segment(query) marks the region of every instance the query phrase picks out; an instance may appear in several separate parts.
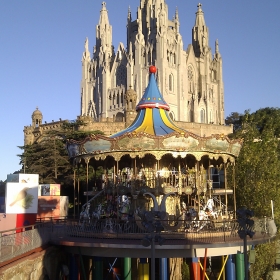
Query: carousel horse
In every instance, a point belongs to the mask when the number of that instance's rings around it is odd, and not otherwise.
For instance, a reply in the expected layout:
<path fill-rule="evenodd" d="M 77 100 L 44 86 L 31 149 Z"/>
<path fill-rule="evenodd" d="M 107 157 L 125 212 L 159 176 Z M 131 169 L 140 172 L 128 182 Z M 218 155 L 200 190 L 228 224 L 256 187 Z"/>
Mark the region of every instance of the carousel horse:
<path fill-rule="evenodd" d="M 214 211 L 214 201 L 211 197 L 207 202 L 203 208 L 204 211 L 207 212 L 209 216 L 214 218 L 217 219 L 218 217 L 218 212 L 216 211 Z"/>
<path fill-rule="evenodd" d="M 198 213 L 194 208 L 190 208 L 188 211 L 186 205 L 183 201 L 182 206 L 182 208 L 185 213 L 186 227 L 185 231 L 188 232 L 194 231 L 198 232 L 210 224 L 211 220 L 211 218 L 215 218 L 215 220 L 218 216 L 218 215 L 217 211 L 214 211 L 214 203 L 213 199 L 208 199 L 207 203 L 205 205 L 201 206 L 201 208 Z"/>
<path fill-rule="evenodd" d="M 198 232 L 204 228 L 205 226 L 209 224 L 210 220 L 208 215 L 207 212 L 202 209 L 198 212 L 193 208 L 192 208 L 187 212 L 186 213 L 185 217 L 186 223 L 185 232 L 194 232 L 192 231 Z"/>
<path fill-rule="evenodd" d="M 125 195 L 121 195 L 123 196 L 119 196 L 118 199 L 119 211 L 121 218 L 121 220 L 128 220 L 128 215 L 130 208 L 130 203 L 129 198 Z"/>
<path fill-rule="evenodd" d="M 92 216 L 93 219 L 98 219 L 99 220 L 101 216 L 102 212 L 102 204 L 101 203 L 97 206 L 97 210 L 95 211 L 93 211 Z"/>
<path fill-rule="evenodd" d="M 89 214 L 90 207 L 90 203 L 88 203 L 82 206 L 82 210 L 80 214 L 79 224 L 82 225 L 84 225 L 85 221 L 86 222 L 90 223 L 90 212 Z"/>

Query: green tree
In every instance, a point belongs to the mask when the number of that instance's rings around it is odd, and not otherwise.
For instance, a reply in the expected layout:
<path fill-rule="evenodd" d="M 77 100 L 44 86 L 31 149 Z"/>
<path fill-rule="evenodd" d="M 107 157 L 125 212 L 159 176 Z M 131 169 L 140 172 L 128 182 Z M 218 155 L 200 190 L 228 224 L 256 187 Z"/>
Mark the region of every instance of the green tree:
<path fill-rule="evenodd" d="M 275 218 L 277 225 L 280 221 L 280 211 L 279 207 L 280 199 L 279 195 L 280 185 L 279 181 L 280 171 L 280 160 L 279 141 L 276 135 L 278 133 L 279 125 L 274 119 L 274 117 L 280 119 L 279 109 L 275 110 L 265 108 L 257 111 L 251 114 L 247 111 L 243 117 L 242 129 L 238 130 L 235 134 L 236 137 L 243 138 L 244 142 L 239 156 L 236 162 L 236 188 L 237 208 L 244 205 L 254 211 L 257 216 L 271 216 L 271 200 L 274 200 L 275 210 Z"/>
<path fill-rule="evenodd" d="M 80 140 L 85 138 L 88 136 L 93 134 L 98 135 L 98 134 L 101 135 L 105 134 L 102 131 L 98 130 L 91 131 L 87 130 L 80 130 L 80 127 L 84 127 L 87 125 L 84 121 L 80 120 L 75 120 L 77 121 L 65 122 L 64 122 L 62 127 L 62 131 L 58 131 L 57 130 L 56 135 L 62 135 L 64 139 L 69 139 Z"/>
<path fill-rule="evenodd" d="M 279 245 L 278 241 L 274 241 L 272 242 L 258 245 L 255 249 L 256 253 L 255 254 L 255 263 L 251 265 L 249 270 L 250 274 L 250 280 L 263 279 L 271 279 L 273 268 L 275 261 L 275 257 L 277 252 L 279 252 Z"/>
<path fill-rule="evenodd" d="M 5 181 L 4 183 L 1 179 L 0 182 L 0 197 L 4 197 L 5 195 L 5 190 L 6 186 Z"/>
<path fill-rule="evenodd" d="M 26 173 L 32 173 L 39 174 L 40 183 L 60 183 L 62 179 L 64 181 L 68 177 L 71 170 L 71 166 L 69 163 L 67 152 L 65 148 L 65 145 L 60 137 L 53 136 L 49 137 L 46 137 L 42 140 L 31 145 L 22 146 L 18 147 L 24 151 L 20 156 L 20 162 L 23 166 L 22 171 Z"/>
<path fill-rule="evenodd" d="M 262 217 L 264 216 L 271 217 L 272 213 L 271 206 L 271 200 L 274 201 L 274 212 L 276 225 L 280 225 L 280 184 L 279 180 L 280 174 L 280 152 L 279 148 L 280 116 L 280 109 L 276 108 L 262 108 L 251 114 L 249 110 L 239 117 L 239 121 L 240 127 L 233 132 L 233 138 L 242 138 L 244 142 L 239 157 L 237 158 L 235 168 L 237 209 L 243 205 L 254 211 L 256 217 Z M 276 257 L 276 242 L 265 244 L 256 245 L 256 259 L 255 264 L 250 267 L 250 279 L 268 279 L 272 272 L 272 267 Z M 233 180 L 233 176 L 228 176 L 228 180 Z"/>
<path fill-rule="evenodd" d="M 232 112 L 225 120 L 225 124 L 228 125 L 233 125 L 233 131 L 234 133 L 238 131 L 240 128 L 241 130 L 242 124 L 242 119 L 243 115 L 237 112 Z"/>
<path fill-rule="evenodd" d="M 91 131 L 83 131 L 79 130 L 81 126 L 86 127 L 86 124 L 80 120 L 73 122 L 65 122 L 63 125 L 61 130 L 53 130 L 43 134 L 34 144 L 22 146 L 19 147 L 23 152 L 19 155 L 20 159 L 20 164 L 23 166 L 19 173 L 32 173 L 39 174 L 40 183 L 58 183 L 62 186 L 61 191 L 62 195 L 66 195 L 71 196 L 73 193 L 74 170 L 75 168 L 76 179 L 78 176 L 81 193 L 86 190 L 86 167 L 83 162 L 75 167 L 70 163 L 66 147 L 66 142 L 68 139 L 81 140 L 92 134 L 105 134 L 99 130 Z M 89 181 L 93 179 L 95 174 L 92 170 L 89 174 Z"/>

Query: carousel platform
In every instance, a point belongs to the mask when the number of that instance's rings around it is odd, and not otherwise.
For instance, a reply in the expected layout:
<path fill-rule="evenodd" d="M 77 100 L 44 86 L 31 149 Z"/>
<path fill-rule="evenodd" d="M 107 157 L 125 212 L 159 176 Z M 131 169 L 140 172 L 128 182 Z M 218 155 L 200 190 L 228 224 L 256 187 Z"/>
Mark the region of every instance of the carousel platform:
<path fill-rule="evenodd" d="M 76 221 L 68 221 L 62 224 L 54 224 L 52 232 L 52 244 L 62 246 L 70 253 L 78 253 L 89 256 L 113 257 L 149 258 L 151 255 L 151 246 L 145 247 L 143 244 L 146 238 L 154 238 L 155 257 L 158 258 L 181 258 L 203 257 L 205 248 L 208 248 L 208 256 L 219 256 L 233 254 L 243 251 L 244 240 L 240 238 L 238 233 L 239 227 L 237 221 L 209 222 L 199 229 L 199 225 L 190 227 L 190 223 L 195 223 L 195 221 L 182 222 L 181 227 L 174 231 L 150 232 L 140 229 L 135 221 L 119 221 L 112 219 L 100 219 L 97 224 L 95 220 L 90 224 L 81 224 Z M 251 238 L 247 237 L 247 245 L 253 245 L 268 242 L 275 237 L 275 228 L 274 221 L 266 218 L 262 219 L 255 219 L 254 236 Z"/>

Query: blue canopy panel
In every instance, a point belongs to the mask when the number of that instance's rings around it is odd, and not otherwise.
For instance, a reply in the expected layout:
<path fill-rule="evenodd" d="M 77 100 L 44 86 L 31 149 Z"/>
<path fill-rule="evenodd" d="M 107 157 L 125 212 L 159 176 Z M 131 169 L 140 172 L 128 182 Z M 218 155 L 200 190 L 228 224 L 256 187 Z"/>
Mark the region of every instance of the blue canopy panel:
<path fill-rule="evenodd" d="M 113 138 L 118 137 L 126 133 L 130 133 L 132 132 L 142 123 L 145 116 L 145 112 L 146 111 L 142 110 L 140 111 L 139 111 L 134 121 L 130 126 L 123 130 L 117 133 L 110 136 L 110 138 Z"/>
<path fill-rule="evenodd" d="M 136 107 L 136 110 L 138 110 L 146 108 L 161 108 L 169 111 L 169 106 L 164 100 L 159 90 L 154 74 L 150 74 L 150 78 L 149 83 L 146 89 L 144 94 Z"/>
<path fill-rule="evenodd" d="M 134 133 L 139 133 L 143 132 L 155 136 L 162 136 L 176 132 L 185 133 L 186 131 L 175 126 L 172 122 L 164 109 L 150 108 L 140 110 L 133 124 L 126 129 L 109 137 L 112 138 L 118 137 L 127 133 L 136 132 Z"/>

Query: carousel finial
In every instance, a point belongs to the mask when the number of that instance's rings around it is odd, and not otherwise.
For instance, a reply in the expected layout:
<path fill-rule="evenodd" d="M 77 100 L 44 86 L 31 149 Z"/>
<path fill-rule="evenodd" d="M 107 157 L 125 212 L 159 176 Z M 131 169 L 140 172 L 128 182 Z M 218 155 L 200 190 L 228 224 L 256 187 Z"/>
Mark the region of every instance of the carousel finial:
<path fill-rule="evenodd" d="M 155 74 L 157 70 L 157 68 L 153 65 L 149 67 L 149 71 L 152 75 L 152 73 Z"/>

